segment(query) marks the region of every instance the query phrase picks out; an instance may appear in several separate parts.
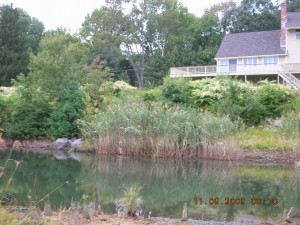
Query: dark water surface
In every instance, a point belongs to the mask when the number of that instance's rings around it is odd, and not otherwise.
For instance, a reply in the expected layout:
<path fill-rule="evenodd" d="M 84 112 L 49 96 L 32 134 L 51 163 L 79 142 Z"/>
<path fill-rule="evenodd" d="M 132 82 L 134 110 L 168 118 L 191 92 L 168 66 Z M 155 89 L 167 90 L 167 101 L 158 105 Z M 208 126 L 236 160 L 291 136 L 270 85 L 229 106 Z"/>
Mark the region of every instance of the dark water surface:
<path fill-rule="evenodd" d="M 63 161 L 55 159 L 52 155 L 27 153 L 12 153 L 11 158 L 22 162 L 17 169 L 5 194 L 6 198 L 13 199 L 19 205 L 29 206 L 35 204 L 50 193 L 49 200 L 53 207 L 68 207 L 73 202 L 80 202 L 83 198 L 91 201 L 99 195 L 101 207 L 103 211 L 115 213 L 116 209 L 114 201 L 122 197 L 124 188 L 132 184 L 142 186 L 142 194 L 144 201 L 143 214 L 148 215 L 150 211 L 152 216 L 156 216 L 176 218 L 181 218 L 184 202 L 188 204 L 189 217 L 195 219 L 222 221 L 245 221 L 249 218 L 250 224 L 254 217 L 265 221 L 279 218 L 286 214 L 291 207 L 300 209 L 300 172 L 290 167 L 267 166 L 215 161 L 195 161 L 136 159 L 88 155 L 81 155 L 81 162 L 70 160 Z M 4 174 L 0 179 L 0 196 L 4 191 L 8 182 L 16 166 L 16 161 L 8 161 Z M 4 165 L 8 157 L 8 153 L 0 153 L 0 166 Z M 67 180 L 69 184 L 64 184 Z"/>

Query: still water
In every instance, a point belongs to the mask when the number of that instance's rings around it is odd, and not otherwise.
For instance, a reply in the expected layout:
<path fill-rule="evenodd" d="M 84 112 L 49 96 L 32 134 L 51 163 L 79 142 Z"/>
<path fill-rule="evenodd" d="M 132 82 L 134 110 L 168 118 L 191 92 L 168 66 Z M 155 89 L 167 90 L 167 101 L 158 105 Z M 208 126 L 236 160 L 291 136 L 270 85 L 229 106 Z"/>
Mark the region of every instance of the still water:
<path fill-rule="evenodd" d="M 236 221 L 242 218 L 257 218 L 265 221 L 280 218 L 292 207 L 300 210 L 300 172 L 291 167 L 280 167 L 272 165 L 267 166 L 215 161 L 189 161 L 153 159 L 137 159 L 89 155 L 81 155 L 80 162 L 73 160 L 57 160 L 52 155 L 27 153 L 12 153 L 10 158 L 22 162 L 17 169 L 6 192 L 7 198 L 13 199 L 16 204 L 27 206 L 36 204 L 48 194 L 50 203 L 54 207 L 68 207 L 73 202 L 81 202 L 83 197 L 92 201 L 97 195 L 100 200 L 101 209 L 106 212 L 116 213 L 115 200 L 121 198 L 125 187 L 132 185 L 142 186 L 142 194 L 144 201 L 143 214 L 163 217 L 180 218 L 184 203 L 188 203 L 188 211 L 189 217 L 195 219 L 221 221 Z M 4 191 L 7 183 L 16 166 L 16 161 L 8 161 L 4 174 L 0 179 L 0 194 Z M 3 166 L 8 157 L 9 153 L 0 153 L 0 165 Z"/>

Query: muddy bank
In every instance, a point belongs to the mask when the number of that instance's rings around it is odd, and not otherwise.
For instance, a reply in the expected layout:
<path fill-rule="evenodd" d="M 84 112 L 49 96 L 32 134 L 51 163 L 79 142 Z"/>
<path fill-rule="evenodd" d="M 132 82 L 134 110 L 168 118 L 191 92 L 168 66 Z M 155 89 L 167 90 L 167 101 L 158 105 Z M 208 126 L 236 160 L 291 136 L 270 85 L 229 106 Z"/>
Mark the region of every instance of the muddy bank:
<path fill-rule="evenodd" d="M 231 148 L 229 146 L 217 148 L 219 146 L 212 146 L 214 147 L 210 150 L 211 154 L 206 154 L 203 156 L 200 155 L 196 157 L 183 154 L 181 157 L 172 156 L 168 157 L 152 156 L 150 157 L 159 158 L 173 158 L 194 160 L 195 159 L 222 160 L 227 161 L 231 161 L 248 162 L 272 164 L 272 163 L 281 164 L 293 164 L 300 160 L 300 151 L 296 150 L 276 150 L 267 149 L 263 150 L 251 149 L 240 149 L 236 146 Z M 11 149 L 15 151 L 25 151 L 37 153 L 52 153 L 57 150 L 52 140 L 42 140 L 24 141 L 4 139 L 0 139 L 0 151 L 4 151 L 8 149 Z M 107 152 L 99 153 L 99 151 L 84 147 L 74 150 L 80 152 L 85 152 L 98 154 L 108 155 L 111 153 Z M 127 156 L 131 155 L 124 155 L 116 153 L 112 155 Z"/>
<path fill-rule="evenodd" d="M 209 221 L 195 220 L 189 219 L 185 222 L 180 219 L 160 218 L 129 217 L 125 215 L 107 214 L 102 213 L 96 214 L 88 218 L 84 214 L 77 211 L 78 210 L 71 211 L 63 209 L 63 210 L 57 212 L 53 212 L 47 213 L 34 210 L 29 214 L 27 213 L 18 213 L 14 212 L 13 217 L 21 221 L 25 218 L 26 224 L 53 224 L 57 225 L 72 224 L 76 225 L 85 224 L 99 225 L 103 224 L 112 225 L 174 225 L 236 225 L 246 224 L 257 225 L 278 225 L 295 224 L 299 224 L 300 220 L 298 219 L 290 220 L 282 219 L 277 221 L 259 222 L 260 221 L 254 222 L 247 222 L 235 221 L 231 222 L 223 221 Z M 10 213 L 7 212 L 6 216 Z"/>

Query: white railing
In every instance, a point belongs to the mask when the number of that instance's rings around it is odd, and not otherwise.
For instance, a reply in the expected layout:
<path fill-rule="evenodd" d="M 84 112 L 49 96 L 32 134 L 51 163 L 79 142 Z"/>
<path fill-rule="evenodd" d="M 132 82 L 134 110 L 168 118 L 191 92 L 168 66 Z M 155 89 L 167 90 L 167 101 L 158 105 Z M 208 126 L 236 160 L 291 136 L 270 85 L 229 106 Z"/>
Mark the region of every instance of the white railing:
<path fill-rule="evenodd" d="M 170 70 L 170 76 L 173 77 L 192 77 L 211 76 L 215 76 L 219 74 L 236 75 L 254 75 L 273 74 L 277 74 L 279 70 L 280 66 L 277 64 L 267 64 L 245 65 L 241 64 L 243 65 L 222 65 L 206 66 L 202 66 L 180 67 L 172 67 Z"/>
<path fill-rule="evenodd" d="M 288 86 L 293 89 L 300 89 L 300 83 L 299 79 L 295 77 L 292 73 L 288 72 L 279 72 L 279 76 L 286 82 L 285 85 Z"/>
<path fill-rule="evenodd" d="M 289 64 L 284 64 L 281 66 L 281 70 L 286 72 L 295 73 L 300 73 L 300 63 L 287 63 Z"/>

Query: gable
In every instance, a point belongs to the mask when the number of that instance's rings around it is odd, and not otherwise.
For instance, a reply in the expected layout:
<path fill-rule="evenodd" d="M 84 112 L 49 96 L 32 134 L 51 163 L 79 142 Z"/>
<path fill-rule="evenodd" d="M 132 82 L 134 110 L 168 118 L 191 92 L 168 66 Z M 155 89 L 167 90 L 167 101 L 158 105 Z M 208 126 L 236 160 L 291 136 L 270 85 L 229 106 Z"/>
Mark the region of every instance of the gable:
<path fill-rule="evenodd" d="M 274 30 L 272 31 L 248 32 L 243 33 L 227 34 L 224 38 L 216 56 L 216 58 L 241 57 L 246 56 L 269 55 L 276 55 L 286 53 L 280 47 L 280 38 L 281 30 Z"/>

